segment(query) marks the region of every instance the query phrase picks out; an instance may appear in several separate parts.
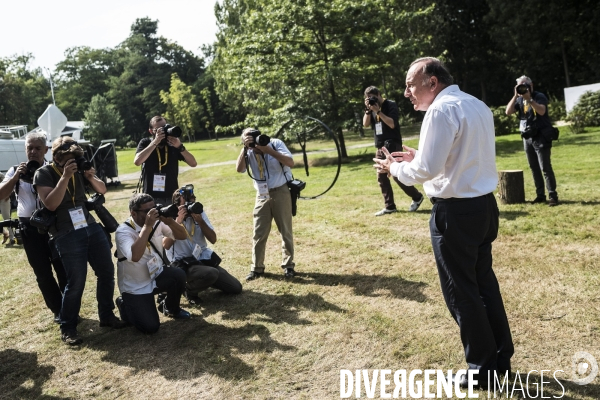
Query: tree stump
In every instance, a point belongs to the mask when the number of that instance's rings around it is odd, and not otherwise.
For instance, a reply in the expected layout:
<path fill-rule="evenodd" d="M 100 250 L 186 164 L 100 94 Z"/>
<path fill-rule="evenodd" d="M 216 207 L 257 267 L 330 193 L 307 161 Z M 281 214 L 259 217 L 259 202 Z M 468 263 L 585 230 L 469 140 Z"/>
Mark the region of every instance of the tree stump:
<path fill-rule="evenodd" d="M 498 171 L 499 176 L 498 195 L 501 204 L 513 204 L 526 202 L 525 201 L 524 178 L 522 170 L 505 170 L 501 171 Z"/>

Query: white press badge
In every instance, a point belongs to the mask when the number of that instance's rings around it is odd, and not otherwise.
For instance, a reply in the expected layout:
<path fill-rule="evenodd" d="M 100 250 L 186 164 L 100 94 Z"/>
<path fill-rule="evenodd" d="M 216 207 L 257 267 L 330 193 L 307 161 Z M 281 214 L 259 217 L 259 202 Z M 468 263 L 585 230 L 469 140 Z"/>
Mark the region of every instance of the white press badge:
<path fill-rule="evenodd" d="M 193 256 L 195 259 L 199 259 L 201 254 L 202 254 L 202 249 L 200 245 L 196 244 L 194 249 L 193 252 Z"/>
<path fill-rule="evenodd" d="M 159 261 L 156 256 L 154 256 L 148 261 L 147 266 L 150 276 L 150 277 L 153 281 L 163 270 L 162 262 Z"/>
<path fill-rule="evenodd" d="M 158 192 L 163 192 L 165 191 L 166 179 L 166 175 L 162 174 L 156 174 L 154 175 L 153 186 L 153 191 Z"/>
<path fill-rule="evenodd" d="M 521 119 L 520 122 L 520 132 L 525 132 L 527 125 L 527 119 Z"/>
<path fill-rule="evenodd" d="M 375 125 L 375 131 L 376 135 L 382 135 L 383 133 L 382 126 L 382 122 L 377 122 Z"/>
<path fill-rule="evenodd" d="M 268 186 L 266 182 L 257 182 L 258 189 L 259 193 L 259 197 L 263 199 L 268 199 L 269 197 L 269 191 Z"/>
<path fill-rule="evenodd" d="M 69 209 L 69 213 L 75 230 L 87 227 L 87 223 L 85 215 L 83 210 L 82 207 L 77 207 L 75 208 Z"/>

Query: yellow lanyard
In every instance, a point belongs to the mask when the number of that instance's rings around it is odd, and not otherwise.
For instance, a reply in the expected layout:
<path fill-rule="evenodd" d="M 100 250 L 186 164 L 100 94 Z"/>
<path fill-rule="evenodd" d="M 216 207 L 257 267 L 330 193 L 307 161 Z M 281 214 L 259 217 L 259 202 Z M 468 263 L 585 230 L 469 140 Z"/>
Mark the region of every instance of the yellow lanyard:
<path fill-rule="evenodd" d="M 256 159 L 259 170 L 260 178 L 262 180 L 264 180 L 264 162 L 262 158 L 256 153 L 254 152 L 255 159 Z"/>
<path fill-rule="evenodd" d="M 185 229 L 189 239 L 191 240 L 189 241 L 193 241 L 192 239 L 194 235 L 195 231 L 195 226 L 197 225 L 193 222 L 193 218 L 192 221 L 192 226 L 191 235 L 190 233 L 187 229 L 184 224 L 184 220 L 181 224 L 181 226 Z"/>
<path fill-rule="evenodd" d="M 75 206 L 75 201 L 74 201 L 76 190 L 75 182 L 75 177 L 73 174 L 72 178 L 73 188 L 73 193 L 71 193 L 67 183 L 67 190 L 71 196 L 74 208 Z M 52 167 L 59 176 L 60 177 L 62 177 L 63 174 L 58 170 L 54 164 L 52 164 Z"/>
<path fill-rule="evenodd" d="M 131 217 L 125 222 L 133 229 L 137 232 L 137 231 L 132 221 L 131 222 Z M 152 254 L 151 249 L 149 242 L 146 242 L 146 246 L 148 250 L 150 255 Z"/>
<path fill-rule="evenodd" d="M 157 148 L 156 146 L 156 151 L 158 156 L 159 172 L 162 172 L 162 167 L 166 166 L 166 165 L 168 161 L 168 149 L 165 145 L 165 161 L 163 165 L 162 160 L 158 146 Z"/>
<path fill-rule="evenodd" d="M 532 111 L 533 109 L 534 117 L 535 117 L 537 113 L 536 114 L 535 108 L 532 107 L 530 102 L 525 103 L 524 101 L 524 113 L 527 113 L 530 107 L 531 107 Z"/>

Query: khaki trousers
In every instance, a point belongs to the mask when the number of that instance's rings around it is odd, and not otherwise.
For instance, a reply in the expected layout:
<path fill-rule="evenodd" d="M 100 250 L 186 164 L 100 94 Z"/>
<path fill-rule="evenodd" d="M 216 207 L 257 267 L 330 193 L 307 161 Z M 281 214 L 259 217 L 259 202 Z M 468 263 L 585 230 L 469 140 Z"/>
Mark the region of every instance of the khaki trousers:
<path fill-rule="evenodd" d="M 253 214 L 254 220 L 253 253 L 251 270 L 261 273 L 264 272 L 265 267 L 264 263 L 267 240 L 271 230 L 272 222 L 274 220 L 282 238 L 282 268 L 294 268 L 295 265 L 293 261 L 294 251 L 292 225 L 292 214 L 291 195 L 286 183 L 282 186 L 269 190 L 269 199 L 261 199 L 257 196 Z"/>

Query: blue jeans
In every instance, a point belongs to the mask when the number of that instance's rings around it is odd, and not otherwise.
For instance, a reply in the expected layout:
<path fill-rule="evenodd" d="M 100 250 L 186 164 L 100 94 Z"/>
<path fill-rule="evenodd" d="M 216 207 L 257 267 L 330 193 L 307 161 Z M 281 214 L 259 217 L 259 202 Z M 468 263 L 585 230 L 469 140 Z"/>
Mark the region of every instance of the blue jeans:
<path fill-rule="evenodd" d="M 98 305 L 98 313 L 100 321 L 109 321 L 115 317 L 113 312 L 114 306 L 113 298 L 115 281 L 114 276 L 114 267 L 111 256 L 109 243 L 102 227 L 96 223 L 91 223 L 86 228 L 70 231 L 64 234 L 59 233 L 56 237 L 55 245 L 63 264 L 67 277 L 67 284 L 65 288 L 60 316 L 61 324 L 61 331 L 65 333 L 76 329 L 87 272 L 87 262 L 92 268 L 97 278 L 97 287 L 96 294 Z"/>

